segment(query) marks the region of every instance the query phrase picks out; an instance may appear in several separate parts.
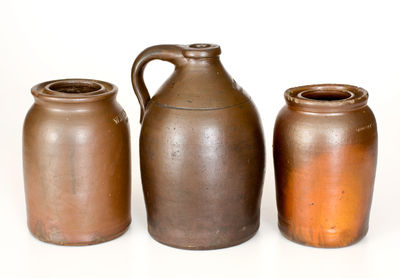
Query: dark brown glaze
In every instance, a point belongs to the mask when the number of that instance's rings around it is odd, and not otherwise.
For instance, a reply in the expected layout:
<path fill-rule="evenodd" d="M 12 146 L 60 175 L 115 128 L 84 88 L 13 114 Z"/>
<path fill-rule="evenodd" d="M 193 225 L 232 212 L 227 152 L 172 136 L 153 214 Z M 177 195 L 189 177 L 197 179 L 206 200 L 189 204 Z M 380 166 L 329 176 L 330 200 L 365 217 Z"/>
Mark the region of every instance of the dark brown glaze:
<path fill-rule="evenodd" d="M 343 247 L 359 241 L 367 233 L 377 159 L 377 129 L 374 115 L 367 105 L 368 93 L 361 88 L 348 85 L 332 85 L 327 84 L 297 87 L 285 91 L 286 106 L 280 111 L 275 124 L 273 146 L 279 226 L 284 236 L 293 241 L 307 245 L 318 247 Z"/>
<path fill-rule="evenodd" d="M 125 112 L 116 100 L 117 87 L 107 82 L 82 79 L 67 79 L 41 83 L 31 89 L 35 102 L 26 116 L 23 133 L 23 157 L 28 226 L 32 234 L 40 240 L 61 245 L 81 245 L 94 244 L 112 239 L 122 234 L 128 227 L 131 221 L 130 208 L 130 150 L 129 127 Z"/>
<path fill-rule="evenodd" d="M 149 232 L 157 241 L 175 247 L 187 249 L 213 249 L 226 247 L 242 243 L 255 234 L 259 226 L 260 205 L 264 172 L 264 141 L 260 120 L 253 104 L 249 98 L 224 69 L 219 59 L 220 50 L 219 46 L 206 44 L 196 44 L 191 46 L 163 45 L 148 48 L 139 55 L 132 68 L 132 84 L 142 108 L 142 127 L 140 141 L 141 174 L 147 211 Z M 153 59 L 165 60 L 175 64 L 175 71 L 151 100 L 143 81 L 143 70 L 146 64 Z"/>

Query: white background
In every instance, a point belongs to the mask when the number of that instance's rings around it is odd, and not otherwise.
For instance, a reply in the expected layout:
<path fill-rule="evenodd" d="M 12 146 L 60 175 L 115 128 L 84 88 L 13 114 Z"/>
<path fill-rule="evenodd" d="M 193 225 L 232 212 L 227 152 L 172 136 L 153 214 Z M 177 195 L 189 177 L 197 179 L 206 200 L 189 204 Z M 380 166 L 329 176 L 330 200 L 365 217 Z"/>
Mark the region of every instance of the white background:
<path fill-rule="evenodd" d="M 134 277 L 259 277 L 400 277 L 399 263 L 400 209 L 400 147 L 399 104 L 400 82 L 400 8 L 395 1 L 283 1 L 152 1 L 148 0 L 134 1 L 22 1 L 0 0 L 0 111 L 1 115 L 0 158 L 0 277 Z M 235 247 L 213 251 L 185 251 L 164 246 L 151 239 L 146 229 L 145 209 L 141 188 L 138 153 L 139 119 L 139 106 L 130 84 L 130 68 L 137 54 L 148 46 L 165 43 L 189 44 L 199 42 L 221 44 L 223 64 L 240 85 L 250 94 L 262 117 L 267 149 L 267 167 L 263 198 L 260 230 L 250 241 Z M 27 230 L 23 183 L 21 141 L 23 119 L 33 100 L 29 89 L 38 82 L 69 77 L 93 78 L 112 82 L 119 87 L 118 99 L 128 114 L 131 126 L 133 191 L 132 206 L 133 222 L 126 234 L 115 240 L 99 245 L 84 247 L 61 247 L 43 243 L 33 238 Z M 299 85 L 326 82 L 354 84 L 366 88 L 370 94 L 369 104 L 377 117 L 379 133 L 379 158 L 369 232 L 365 239 L 353 246 L 340 249 L 319 249 L 301 246 L 282 238 L 277 227 L 272 157 L 271 152 L 273 124 L 278 111 L 284 104 L 283 93 L 286 88 Z M 149 90 L 153 93 L 173 70 L 172 64 L 156 61 L 147 66 L 145 77 Z"/>

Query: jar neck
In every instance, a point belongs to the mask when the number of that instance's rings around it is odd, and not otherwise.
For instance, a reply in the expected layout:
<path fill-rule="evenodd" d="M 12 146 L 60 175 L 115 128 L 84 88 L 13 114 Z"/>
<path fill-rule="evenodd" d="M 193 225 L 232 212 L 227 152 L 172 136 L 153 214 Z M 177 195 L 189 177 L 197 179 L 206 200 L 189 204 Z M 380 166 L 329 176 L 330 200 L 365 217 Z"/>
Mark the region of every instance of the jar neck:
<path fill-rule="evenodd" d="M 367 105 L 368 96 L 368 92 L 362 88 L 350 85 L 336 84 L 320 84 L 316 85 L 310 85 L 291 88 L 287 90 L 284 95 L 287 104 L 289 108 L 308 112 L 321 113 L 338 113 L 348 111 L 355 110 Z"/>

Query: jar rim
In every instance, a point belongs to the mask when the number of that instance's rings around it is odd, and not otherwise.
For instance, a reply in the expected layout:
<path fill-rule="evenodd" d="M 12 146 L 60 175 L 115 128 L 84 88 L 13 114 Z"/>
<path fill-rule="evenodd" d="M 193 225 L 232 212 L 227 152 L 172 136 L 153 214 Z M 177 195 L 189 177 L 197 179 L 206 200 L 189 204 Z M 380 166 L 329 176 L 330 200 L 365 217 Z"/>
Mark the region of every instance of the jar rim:
<path fill-rule="evenodd" d="M 316 84 L 314 85 L 308 85 L 290 88 L 286 90 L 284 95 L 286 102 L 291 108 L 312 112 L 318 112 L 322 113 L 327 112 L 339 112 L 357 109 L 366 105 L 368 98 L 368 92 L 363 88 L 351 85 L 343 84 Z"/>
<path fill-rule="evenodd" d="M 73 103 L 92 102 L 102 100 L 110 97 L 116 94 L 118 90 L 117 86 L 111 83 L 103 81 L 91 79 L 70 78 L 68 79 L 61 79 L 48 81 L 37 84 L 31 90 L 32 95 L 36 98 L 47 101 L 65 103 Z"/>

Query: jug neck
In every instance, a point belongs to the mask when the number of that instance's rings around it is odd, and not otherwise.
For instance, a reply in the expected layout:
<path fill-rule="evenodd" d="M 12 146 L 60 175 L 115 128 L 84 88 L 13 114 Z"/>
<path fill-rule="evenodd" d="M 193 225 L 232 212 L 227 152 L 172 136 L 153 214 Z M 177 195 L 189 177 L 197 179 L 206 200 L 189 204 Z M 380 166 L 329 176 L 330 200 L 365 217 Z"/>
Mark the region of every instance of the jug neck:
<path fill-rule="evenodd" d="M 197 44 L 183 45 L 179 46 L 182 50 L 182 54 L 185 58 L 190 59 L 195 59 L 212 58 L 219 57 L 220 53 L 221 55 L 221 50 L 219 45 L 211 44 L 199 43 L 195 43 Z"/>
<path fill-rule="evenodd" d="M 222 67 L 222 64 L 218 55 L 217 57 L 195 58 L 185 58 L 184 62 L 180 64 L 177 68 L 181 67 L 183 68 L 192 67 L 196 68 L 195 67 L 207 68 L 207 70 L 210 70 L 210 68 L 215 67 Z"/>
<path fill-rule="evenodd" d="M 181 55 L 180 60 L 176 65 L 178 67 L 197 67 L 195 66 L 204 67 L 211 67 L 215 66 L 218 67 L 222 67 L 219 57 L 221 53 L 221 49 L 218 45 L 210 44 L 193 44 L 189 45 L 181 45 L 180 47 L 181 51 Z"/>

